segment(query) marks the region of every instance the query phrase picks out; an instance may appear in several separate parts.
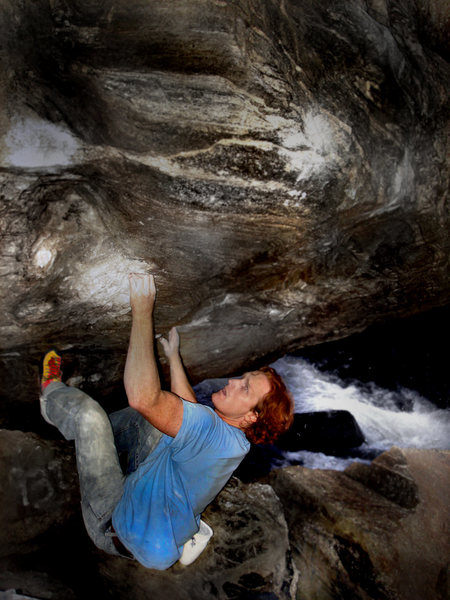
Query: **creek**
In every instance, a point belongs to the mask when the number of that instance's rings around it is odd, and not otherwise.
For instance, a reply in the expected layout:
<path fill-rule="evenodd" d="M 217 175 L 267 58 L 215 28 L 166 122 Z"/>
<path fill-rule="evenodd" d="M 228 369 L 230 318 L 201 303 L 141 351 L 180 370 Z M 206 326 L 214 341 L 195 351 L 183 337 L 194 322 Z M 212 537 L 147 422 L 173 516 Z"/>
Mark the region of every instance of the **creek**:
<path fill-rule="evenodd" d="M 382 452 L 393 447 L 449 450 L 450 446 L 450 428 L 449 387 L 444 349 L 448 337 L 449 307 L 443 307 L 419 315 L 372 326 L 362 333 L 340 340 L 301 350 L 297 353 L 283 356 L 271 364 L 283 378 L 294 399 L 296 413 L 308 413 L 320 411 L 345 410 L 351 413 L 364 434 L 365 442 L 359 448 L 337 453 L 313 452 L 305 450 L 294 452 L 266 449 L 255 451 L 250 459 L 253 469 L 256 462 L 269 462 L 274 467 L 298 464 L 311 468 L 343 470 L 353 461 L 369 462 Z M 201 402 L 208 403 L 211 393 L 225 384 L 226 378 L 202 381 L 195 388 Z"/>

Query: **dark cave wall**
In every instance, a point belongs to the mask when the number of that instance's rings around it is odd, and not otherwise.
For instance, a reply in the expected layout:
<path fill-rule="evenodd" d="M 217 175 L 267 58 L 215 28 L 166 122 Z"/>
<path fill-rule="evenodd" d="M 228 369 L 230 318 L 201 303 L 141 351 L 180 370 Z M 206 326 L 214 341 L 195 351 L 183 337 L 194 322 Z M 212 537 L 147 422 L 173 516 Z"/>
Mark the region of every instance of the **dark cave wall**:
<path fill-rule="evenodd" d="M 2 8 L 1 179 L 1 322 L 4 424 L 33 422 L 38 357 L 50 345 L 58 345 L 67 356 L 71 372 L 88 391 L 106 397 L 119 391 L 129 329 L 126 275 L 131 270 L 154 271 L 159 291 L 155 327 L 164 334 L 173 325 L 179 326 L 185 362 L 194 380 L 233 372 L 295 348 L 347 336 L 376 322 L 417 313 L 449 302 L 448 175 L 448 8 L 441 2 L 372 1 L 330 2 L 176 1 L 4 2 Z"/>

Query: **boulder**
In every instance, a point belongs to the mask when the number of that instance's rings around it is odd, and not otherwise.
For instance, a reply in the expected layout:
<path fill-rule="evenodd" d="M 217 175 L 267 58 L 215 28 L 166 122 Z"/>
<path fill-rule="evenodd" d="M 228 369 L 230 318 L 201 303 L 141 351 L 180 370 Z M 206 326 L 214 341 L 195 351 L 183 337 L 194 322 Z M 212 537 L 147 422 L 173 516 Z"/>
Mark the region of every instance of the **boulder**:
<path fill-rule="evenodd" d="M 237 599 L 256 600 L 282 600 L 292 598 L 295 591 L 296 572 L 291 563 L 287 528 L 280 502 L 270 486 L 257 483 L 245 485 L 233 478 L 201 517 L 212 527 L 214 534 L 203 554 L 192 565 L 185 567 L 178 564 L 163 572 L 146 569 L 137 563 L 98 553 L 97 566 L 106 588 L 114 589 L 118 598 L 128 598 L 132 600 L 145 600 L 150 597 L 156 600 L 171 598 L 175 600 L 209 600 L 214 597 L 223 600 Z"/>
<path fill-rule="evenodd" d="M 393 447 L 390 451 L 382 454 L 378 457 L 369 465 L 356 462 L 350 465 L 346 470 L 346 475 L 357 481 L 400 506 L 410 509 L 414 509 L 419 503 L 420 499 L 418 486 L 409 469 L 405 455 L 400 449 Z"/>
<path fill-rule="evenodd" d="M 105 554 L 96 548 L 86 534 L 80 513 L 78 485 L 72 443 L 59 441 L 45 441 L 30 433 L 0 431 L 1 502 L 0 571 L 0 589 L 11 597 L 13 589 L 19 595 L 45 599 L 60 598 L 75 600 L 89 597 L 137 600 L 149 598 L 183 600 L 217 598 L 223 600 L 285 600 L 297 598 L 376 600 L 446 600 L 448 596 L 449 517 L 450 452 L 394 448 L 375 459 L 371 465 L 354 463 L 344 472 L 313 470 L 295 466 L 275 470 L 262 482 L 243 483 L 234 476 L 201 517 L 213 528 L 214 534 L 206 549 L 191 566 L 176 564 L 166 571 L 146 569 L 135 561 Z"/>
<path fill-rule="evenodd" d="M 294 415 L 294 421 L 290 429 L 277 440 L 276 445 L 284 450 L 290 451 L 307 450 L 331 453 L 358 447 L 364 442 L 364 436 L 356 420 L 350 412 L 343 410 L 329 410 L 304 413 L 298 413 Z"/>
<path fill-rule="evenodd" d="M 0 562 L 0 590 L 15 590 L 19 593 L 40 598 L 64 598 L 68 600 L 95 597 L 162 600 L 167 598 L 208 600 L 213 597 L 225 600 L 232 598 L 265 599 L 276 598 L 280 600 L 291 598 L 291 586 L 295 587 L 296 573 L 291 563 L 287 527 L 280 502 L 272 488 L 268 484 L 255 483 L 246 486 L 234 477 L 202 516 L 213 529 L 214 535 L 206 549 L 194 564 L 186 567 L 178 564 L 163 572 L 144 568 L 136 561 L 108 555 L 96 549 L 86 534 L 80 514 L 78 483 L 72 443 L 59 441 L 45 441 L 32 434 L 2 430 L 0 434 L 1 511 Z"/>
<path fill-rule="evenodd" d="M 78 479 L 73 448 L 65 442 L 43 440 L 34 434 L 28 434 L 18 431 L 0 430 L 0 470 L 2 483 L 0 487 L 0 558 L 17 552 L 28 552 L 41 544 L 40 538 L 59 532 L 60 528 L 79 511 L 80 498 L 78 484 Z"/>
<path fill-rule="evenodd" d="M 156 328 L 161 334 L 178 325 L 184 358 L 194 381 L 224 375 L 259 364 L 292 349 L 346 336 L 373 323 L 443 305 L 450 301 L 447 139 L 449 75 L 446 3 L 434 0 L 417 3 L 400 0 L 253 1 L 179 0 L 169 3 L 155 0 L 2 1 L 0 34 L 3 41 L 0 72 L 1 246 L 1 423 L 6 428 L 34 429 L 32 410 L 38 359 L 50 344 L 63 349 L 82 388 L 104 401 L 119 394 L 130 324 L 126 278 L 128 271 L 153 271 L 157 282 Z"/>
<path fill-rule="evenodd" d="M 286 463 L 287 457 L 285 452 L 296 452 L 303 450 L 318 452 L 334 456 L 350 456 L 354 457 L 360 454 L 366 459 L 372 458 L 372 451 L 365 449 L 359 454 L 358 448 L 365 440 L 361 430 L 352 414 L 344 410 L 336 410 L 334 411 L 319 411 L 307 413 L 295 413 L 292 427 L 273 444 L 266 444 L 252 445 L 249 452 L 236 470 L 235 475 L 244 482 L 250 482 L 259 480 L 267 476 L 272 469 Z M 296 457 L 289 457 L 290 464 L 302 464 L 301 456 Z"/>
<path fill-rule="evenodd" d="M 449 594 L 448 561 L 450 554 L 450 538 L 448 534 L 450 482 L 450 452 L 393 448 L 376 459 L 371 465 L 353 464 L 344 472 L 321 470 L 311 470 L 296 466 L 274 471 L 268 479 L 282 502 L 288 524 L 293 560 L 299 572 L 297 597 L 326 599 L 351 598 L 366 600 L 445 600 Z"/>

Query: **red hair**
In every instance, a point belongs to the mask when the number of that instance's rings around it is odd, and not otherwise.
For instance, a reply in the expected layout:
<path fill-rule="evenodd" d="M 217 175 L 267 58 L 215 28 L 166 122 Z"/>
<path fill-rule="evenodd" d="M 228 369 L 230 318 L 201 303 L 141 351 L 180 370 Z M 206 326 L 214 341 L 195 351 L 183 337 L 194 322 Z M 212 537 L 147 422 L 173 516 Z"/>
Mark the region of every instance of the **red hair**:
<path fill-rule="evenodd" d="M 283 433 L 290 427 L 293 421 L 293 400 L 279 374 L 271 367 L 265 366 L 258 370 L 265 374 L 271 385 L 270 391 L 264 396 L 255 409 L 258 414 L 258 420 L 243 431 L 248 439 L 252 444 L 272 443 Z"/>

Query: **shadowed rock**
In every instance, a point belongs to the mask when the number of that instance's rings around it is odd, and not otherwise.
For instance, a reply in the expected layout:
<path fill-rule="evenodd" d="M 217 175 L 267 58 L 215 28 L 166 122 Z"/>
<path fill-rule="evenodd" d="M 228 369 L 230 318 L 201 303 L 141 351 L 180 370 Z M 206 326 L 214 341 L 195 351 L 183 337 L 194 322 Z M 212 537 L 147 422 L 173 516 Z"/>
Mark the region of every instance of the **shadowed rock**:
<path fill-rule="evenodd" d="M 1 512 L 0 561 L 0 589 L 17 589 L 40 598 L 72 598 L 103 597 L 120 598 L 189 599 L 268 598 L 275 597 L 281 600 L 290 598 L 290 587 L 295 584 L 295 571 L 291 563 L 287 528 L 280 502 L 270 486 L 257 483 L 246 485 L 233 478 L 202 516 L 213 529 L 214 535 L 203 554 L 188 568 L 178 564 L 163 572 L 145 568 L 135 561 L 108 555 L 96 549 L 86 534 L 80 515 L 78 483 L 72 445 L 67 442 L 40 440 L 37 435 L 1 430 L 0 435 Z"/>
<path fill-rule="evenodd" d="M 270 486 L 256 483 L 245 485 L 233 478 L 202 516 L 213 529 L 214 535 L 203 554 L 190 567 L 183 567 L 177 563 L 167 571 L 163 572 L 146 569 L 137 563 L 132 563 L 102 554 L 97 555 L 99 571 L 107 586 L 120 591 L 119 597 L 128 597 L 138 600 L 150 597 L 160 600 L 170 597 L 179 600 L 218 598 L 224 600 L 235 598 L 252 599 L 276 598 L 282 600 L 291 598 L 296 582 L 296 573 L 291 564 L 286 524 L 280 502 Z"/>
<path fill-rule="evenodd" d="M 407 315 L 449 302 L 446 131 L 449 71 L 445 3 L 392 1 L 295 2 L 180 0 L 174 2 L 105 0 L 2 2 L 1 140 L 1 308 L 3 425 L 25 428 L 23 406 L 32 400 L 37 357 L 53 343 L 65 350 L 86 390 L 104 396 L 118 393 L 130 325 L 126 276 L 129 271 L 153 271 L 158 285 L 156 329 L 165 333 L 173 324 L 179 327 L 186 364 L 194 380 L 234 372 L 293 348 L 342 337 L 388 317 Z"/>
<path fill-rule="evenodd" d="M 0 431 L 1 508 L 0 589 L 15 589 L 37 598 L 75 598 L 99 597 L 164 600 L 168 597 L 181 600 L 218 598 L 222 600 L 242 599 L 255 600 L 303 598 L 385 600 L 445 600 L 448 596 L 449 516 L 450 452 L 393 448 L 380 456 L 370 465 L 353 464 L 344 472 L 307 469 L 295 466 L 272 471 L 266 482 L 244 483 L 233 477 L 201 517 L 213 528 L 214 534 L 206 549 L 192 565 L 185 567 L 178 564 L 163 572 L 144 568 L 135 561 L 108 555 L 96 549 L 85 532 L 78 502 L 78 486 L 71 443 L 41 440 L 34 434 Z"/>
<path fill-rule="evenodd" d="M 450 515 L 448 501 L 450 490 L 450 452 L 393 448 L 379 457 L 370 465 L 353 464 L 344 472 L 311 470 L 300 467 L 290 467 L 272 472 L 270 482 L 281 499 L 288 524 L 294 562 L 300 573 L 297 592 L 298 597 L 327 599 L 338 598 L 353 598 L 385 600 L 443 600 L 448 597 L 448 559 L 450 552 L 448 525 Z"/>
<path fill-rule="evenodd" d="M 327 452 L 328 451 L 340 451 L 358 447 L 364 442 L 364 436 L 357 422 L 350 412 L 342 410 L 332 410 L 295 414 L 293 424 L 289 430 L 278 439 L 276 445 L 284 450 L 292 451 L 307 450 Z"/>
<path fill-rule="evenodd" d="M 56 530 L 78 511 L 80 498 L 78 488 L 78 479 L 73 452 L 70 446 L 64 442 L 43 440 L 33 434 L 27 434 L 17 431 L 0 430 L 0 461 L 1 483 L 0 557 L 19 552 L 30 551 L 42 535 Z"/>

